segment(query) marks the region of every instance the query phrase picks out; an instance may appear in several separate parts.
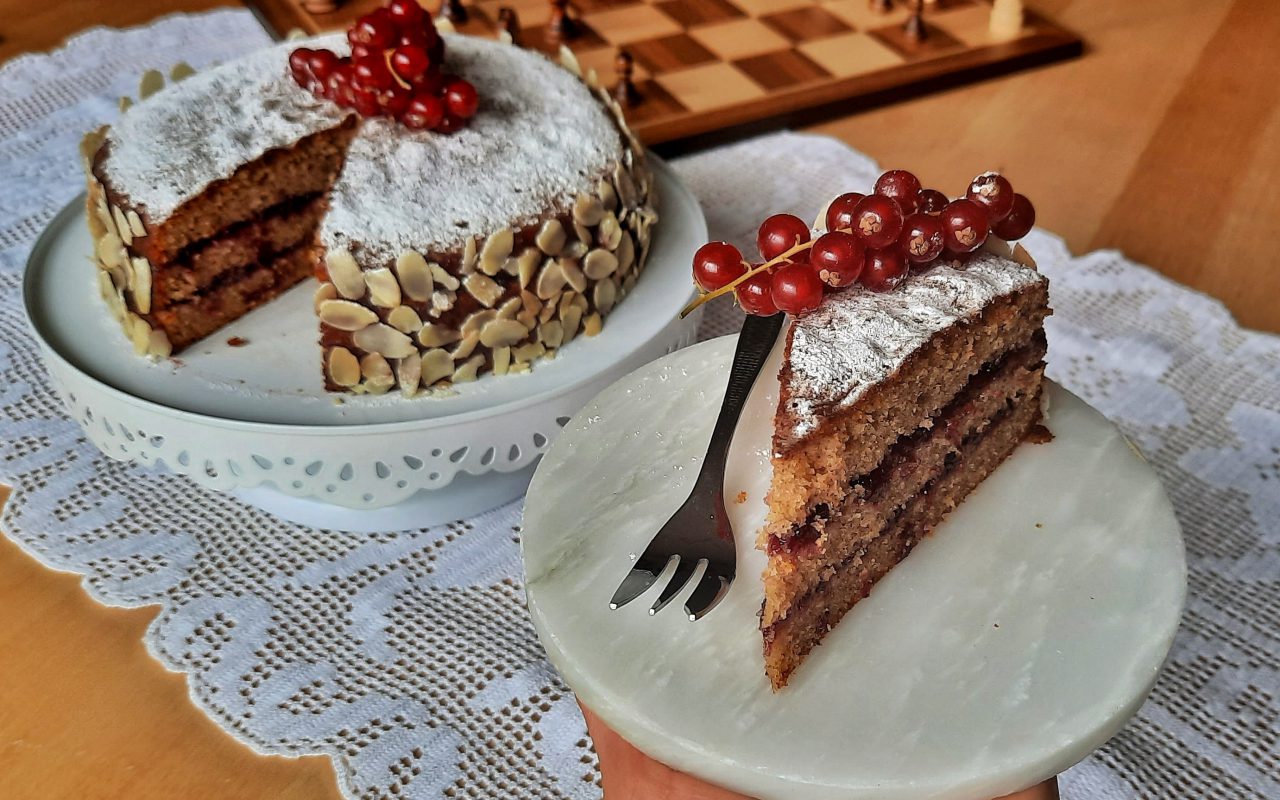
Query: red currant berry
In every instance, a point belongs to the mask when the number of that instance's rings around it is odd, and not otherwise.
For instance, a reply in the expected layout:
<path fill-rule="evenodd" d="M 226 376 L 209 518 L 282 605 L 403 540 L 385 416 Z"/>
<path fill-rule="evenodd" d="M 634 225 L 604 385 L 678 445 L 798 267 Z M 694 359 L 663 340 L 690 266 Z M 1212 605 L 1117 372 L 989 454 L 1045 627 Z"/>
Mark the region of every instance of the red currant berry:
<path fill-rule="evenodd" d="M 871 195 L 861 199 L 854 209 L 853 232 L 860 237 L 868 248 L 883 248 L 896 241 L 901 231 L 903 222 L 903 214 L 899 205 L 894 199 L 881 195 Z"/>
<path fill-rule="evenodd" d="M 855 192 L 843 194 L 834 199 L 829 205 L 825 216 L 827 231 L 846 230 L 851 230 L 853 225 L 854 211 L 857 204 L 865 195 Z"/>
<path fill-rule="evenodd" d="M 443 120 L 435 127 L 435 131 L 446 134 L 451 134 L 463 128 L 466 124 L 466 120 L 446 111 Z"/>
<path fill-rule="evenodd" d="M 693 272 L 695 280 L 702 289 L 709 292 L 723 287 L 744 274 L 746 268 L 743 263 L 740 251 L 734 246 L 724 242 L 711 242 L 700 247 L 693 258 Z"/>
<path fill-rule="evenodd" d="M 421 25 L 426 15 L 421 6 L 414 0 L 392 0 L 387 6 L 387 12 L 400 28 L 407 29 Z"/>
<path fill-rule="evenodd" d="M 454 79 L 446 84 L 444 97 L 446 106 L 451 114 L 465 120 L 474 116 L 478 108 L 479 98 L 475 88 L 471 83 L 463 79 Z"/>
<path fill-rule="evenodd" d="M 788 214 L 776 214 L 765 220 L 758 230 L 757 243 L 760 254 L 765 260 L 772 260 L 800 244 L 810 240 L 810 231 L 807 225 L 796 216 Z M 796 254 L 794 260 L 805 260 L 802 254 Z"/>
<path fill-rule="evenodd" d="M 378 93 L 378 102 L 382 115 L 398 119 L 406 111 L 411 98 L 411 92 L 397 85 L 388 90 L 384 90 Z"/>
<path fill-rule="evenodd" d="M 762 316 L 771 316 L 777 313 L 778 309 L 772 298 L 772 277 L 768 271 L 764 271 L 739 284 L 735 289 L 735 293 L 738 303 L 746 313 Z"/>
<path fill-rule="evenodd" d="M 438 69 L 428 69 L 427 72 L 410 81 L 415 94 L 422 94 L 426 93 L 443 96 L 444 83 L 443 77 Z"/>
<path fill-rule="evenodd" d="M 848 286 L 854 283 L 863 269 L 865 261 L 865 248 L 861 240 L 851 233 L 838 230 L 822 234 L 814 243 L 811 249 L 809 262 L 821 281 L 830 286 L 838 288 Z"/>
<path fill-rule="evenodd" d="M 945 194 L 935 189 L 921 189 L 917 196 L 917 211 L 934 216 L 939 216 L 948 204 L 949 200 Z"/>
<path fill-rule="evenodd" d="M 401 121 L 409 128 L 419 130 L 433 130 L 439 126 L 445 117 L 445 108 L 443 100 L 437 96 L 419 93 L 413 95 L 401 117 Z"/>
<path fill-rule="evenodd" d="M 867 251 L 866 265 L 859 279 L 860 283 L 870 290 L 879 292 L 891 290 L 899 284 L 908 271 L 908 264 L 901 251 L 896 246 Z"/>
<path fill-rule="evenodd" d="M 425 48 L 411 45 L 402 45 L 395 49 L 391 58 L 391 66 L 399 76 L 407 81 L 411 81 L 425 73 L 430 68 L 431 64 Z"/>
<path fill-rule="evenodd" d="M 353 65 L 353 75 L 354 83 L 358 86 L 376 91 L 388 89 L 395 85 L 395 81 L 383 57 L 377 55 L 354 60 Z"/>
<path fill-rule="evenodd" d="M 823 296 L 825 285 L 813 268 L 806 264 L 786 264 L 773 273 L 771 280 L 771 295 L 774 305 L 780 310 L 793 315 L 798 315 L 816 309 L 821 302 Z"/>
<path fill-rule="evenodd" d="M 1019 239 L 1025 236 L 1035 224 L 1036 214 L 1034 207 L 1027 197 L 1021 194 L 1015 194 L 1010 213 L 1003 219 L 992 226 L 992 232 L 997 236 L 1007 241 Z"/>
<path fill-rule="evenodd" d="M 326 84 L 329 77 L 340 62 L 336 54 L 328 50 L 316 50 L 311 52 L 308 61 L 309 68 L 316 80 Z"/>
<path fill-rule="evenodd" d="M 1013 188 L 1009 181 L 996 172 L 988 172 L 974 178 L 967 189 L 966 198 L 984 208 L 990 221 L 994 222 L 1004 219 L 1011 211 L 1014 199 Z"/>
<path fill-rule="evenodd" d="M 899 241 L 904 254 L 908 261 L 914 264 L 923 264 L 933 261 L 943 252 L 946 242 L 942 223 L 939 217 L 918 212 L 907 217 Z"/>
<path fill-rule="evenodd" d="M 387 9 L 383 8 L 360 17 L 352 27 L 347 31 L 348 41 L 353 45 L 362 45 L 374 50 L 382 50 L 392 47 L 398 41 L 400 34 L 396 21 Z"/>
<path fill-rule="evenodd" d="M 352 79 L 352 68 L 349 61 L 340 60 L 339 64 L 335 66 L 326 83 L 326 96 L 342 107 L 354 107 L 354 101 Z"/>
<path fill-rule="evenodd" d="M 904 170 L 891 170 L 882 174 L 877 181 L 874 188 L 874 193 L 895 199 L 898 203 L 904 215 L 912 213 L 916 210 L 918 193 L 921 189 L 921 184 L 918 178 L 911 172 Z"/>
<path fill-rule="evenodd" d="M 983 245 L 988 235 L 990 224 L 985 210 L 977 204 L 967 199 L 959 199 L 949 203 L 940 218 L 943 223 L 946 245 L 949 249 L 959 252 L 973 252 Z"/>
<path fill-rule="evenodd" d="M 381 109 L 378 100 L 377 90 L 365 87 L 357 86 L 352 89 L 353 106 L 357 113 L 365 117 L 375 117 L 380 115 Z"/>
<path fill-rule="evenodd" d="M 313 51 L 307 48 L 297 48 L 290 53 L 288 61 L 291 73 L 295 80 L 301 83 L 306 79 L 311 77 L 311 69 L 309 60 Z"/>

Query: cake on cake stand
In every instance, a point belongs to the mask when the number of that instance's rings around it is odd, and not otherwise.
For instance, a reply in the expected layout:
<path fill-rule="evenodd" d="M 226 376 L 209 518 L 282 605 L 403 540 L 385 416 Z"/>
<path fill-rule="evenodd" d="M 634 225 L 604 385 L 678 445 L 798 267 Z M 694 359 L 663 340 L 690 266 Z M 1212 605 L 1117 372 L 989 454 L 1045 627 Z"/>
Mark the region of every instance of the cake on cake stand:
<path fill-rule="evenodd" d="M 692 293 L 686 257 L 707 235 L 701 207 L 669 167 L 652 159 L 662 206 L 646 271 L 595 337 L 579 336 L 555 360 L 542 362 L 526 375 L 490 376 L 429 397 L 332 395 L 321 384 L 311 286 L 302 285 L 170 359 L 153 363 L 135 356 L 97 294 L 82 200 L 71 203 L 51 224 L 32 251 L 24 277 L 25 307 L 57 392 L 90 439 L 109 457 L 164 468 L 304 525 L 347 530 L 382 531 L 419 527 L 473 515 L 508 502 L 523 494 L 537 461 L 568 419 L 595 394 L 628 371 L 694 341 L 696 320 L 675 318 Z"/>

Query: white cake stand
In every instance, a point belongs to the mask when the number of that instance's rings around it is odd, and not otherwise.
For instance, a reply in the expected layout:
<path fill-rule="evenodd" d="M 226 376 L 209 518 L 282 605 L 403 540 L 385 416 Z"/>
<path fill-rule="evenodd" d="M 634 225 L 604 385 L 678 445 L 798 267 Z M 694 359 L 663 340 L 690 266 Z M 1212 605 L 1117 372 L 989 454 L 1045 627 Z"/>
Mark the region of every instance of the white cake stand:
<path fill-rule="evenodd" d="M 631 293 L 612 311 L 598 337 L 578 336 L 552 361 L 538 362 L 529 374 L 482 378 L 445 397 L 335 396 L 323 391 L 311 285 L 300 286 L 167 361 L 152 363 L 136 356 L 98 295 L 82 200 L 64 209 L 35 244 L 24 278 L 25 308 L 56 390 L 93 443 L 113 458 L 164 467 L 289 519 L 318 527 L 363 531 L 400 530 L 470 516 L 505 503 L 523 494 L 537 461 L 571 416 L 600 390 L 638 366 L 692 342 L 696 319 L 676 320 L 677 311 L 690 299 L 689 255 L 707 239 L 704 216 L 695 198 L 662 161 L 652 158 L 661 213 L 647 267 Z M 233 336 L 249 342 L 239 348 L 227 343 Z"/>
<path fill-rule="evenodd" d="M 679 610 L 688 588 L 657 616 L 647 614 L 658 588 L 616 612 L 607 603 L 635 556 L 691 489 L 722 397 L 735 338 L 726 336 L 650 363 L 605 391 L 572 420 L 538 468 L 526 504 L 523 540 L 529 609 L 549 657 L 586 706 L 642 751 L 673 767 L 753 797 L 778 800 L 985 800 L 1031 786 L 1071 766 L 1109 738 L 1134 713 L 1153 684 L 1176 630 L 1185 591 L 1185 562 L 1179 527 L 1157 477 L 1110 423 L 1066 390 L 1050 385 L 1046 423 L 1056 437 L 1049 444 L 1024 445 L 834 629 L 777 695 L 764 676 L 758 625 L 763 557 L 751 544 L 763 518 L 771 421 L 777 389 L 767 366 L 740 423 L 726 480 L 726 498 L 746 491 L 745 503 L 729 503 L 739 554 L 737 580 L 720 606 L 696 623 Z"/>

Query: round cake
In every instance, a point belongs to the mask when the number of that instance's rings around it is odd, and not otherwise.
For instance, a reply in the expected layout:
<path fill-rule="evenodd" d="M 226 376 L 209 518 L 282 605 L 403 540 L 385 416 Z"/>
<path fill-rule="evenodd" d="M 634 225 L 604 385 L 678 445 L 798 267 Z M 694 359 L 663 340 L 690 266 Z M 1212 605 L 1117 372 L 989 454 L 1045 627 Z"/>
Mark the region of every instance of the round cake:
<path fill-rule="evenodd" d="M 380 393 L 397 387 L 410 396 L 420 389 L 527 370 L 536 359 L 552 357 L 578 334 L 594 335 L 643 270 L 657 213 L 646 157 L 609 94 L 583 79 L 570 55 L 562 65 L 508 43 L 445 34 L 444 72 L 462 76 L 476 87 L 481 103 L 467 126 L 448 134 L 412 129 L 392 118 L 362 117 L 300 87 L 290 75 L 291 42 L 191 76 L 176 70 L 168 87 L 157 72 L 143 77 L 142 101 L 127 108 L 118 122 L 85 138 L 89 215 L 104 297 L 139 353 L 165 357 L 188 346 L 314 274 L 324 380 L 331 391 Z M 335 35 L 302 44 L 348 53 L 347 40 Z"/>

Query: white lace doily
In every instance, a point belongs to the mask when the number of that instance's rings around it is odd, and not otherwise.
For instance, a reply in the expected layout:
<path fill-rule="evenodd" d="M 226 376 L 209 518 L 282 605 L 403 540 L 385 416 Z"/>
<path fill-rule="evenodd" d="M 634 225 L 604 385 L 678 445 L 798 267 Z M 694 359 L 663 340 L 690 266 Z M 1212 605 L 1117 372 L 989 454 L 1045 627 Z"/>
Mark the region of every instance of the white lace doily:
<path fill-rule="evenodd" d="M 334 760 L 342 789 L 349 797 L 595 798 L 599 793 L 596 760 L 572 697 L 545 662 L 523 608 L 518 555 L 519 503 L 441 528 L 368 536 L 309 530 L 284 523 L 179 478 L 120 465 L 101 456 L 60 412 L 22 318 L 19 278 L 26 254 L 48 220 L 82 190 L 77 143 L 82 132 L 115 117 L 115 97 L 132 92 L 139 72 L 185 60 L 197 67 L 262 45 L 268 40 L 246 11 L 166 18 L 142 30 L 90 30 L 51 55 L 22 56 L 0 69 L 0 411 L 0 479 L 15 487 L 0 528 L 51 568 L 79 573 L 95 599 L 117 606 L 161 605 L 145 644 L 167 667 L 186 673 L 192 699 L 232 735 L 265 753 L 327 754 Z M 1108 745 L 1063 777 L 1064 796 L 1080 798 L 1269 798 L 1280 790 L 1280 339 L 1239 329 L 1221 305 L 1108 251 L 1071 259 L 1059 239 L 1037 232 L 1026 243 L 1052 281 L 1049 374 L 1111 417 L 1139 444 L 1166 482 L 1185 530 L 1190 565 L 1190 596 L 1182 629 L 1161 680 L 1137 718 Z M 875 164 L 833 140 L 780 133 L 683 159 L 674 164 L 706 207 L 713 236 L 749 244 L 755 224 L 771 212 L 794 209 L 808 218 L 829 195 L 871 183 Z M 704 338 L 735 329 L 735 313 L 719 302 L 703 323 Z"/>

